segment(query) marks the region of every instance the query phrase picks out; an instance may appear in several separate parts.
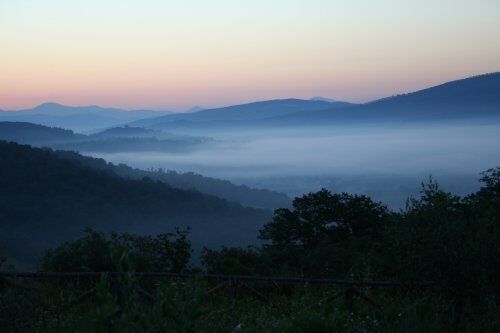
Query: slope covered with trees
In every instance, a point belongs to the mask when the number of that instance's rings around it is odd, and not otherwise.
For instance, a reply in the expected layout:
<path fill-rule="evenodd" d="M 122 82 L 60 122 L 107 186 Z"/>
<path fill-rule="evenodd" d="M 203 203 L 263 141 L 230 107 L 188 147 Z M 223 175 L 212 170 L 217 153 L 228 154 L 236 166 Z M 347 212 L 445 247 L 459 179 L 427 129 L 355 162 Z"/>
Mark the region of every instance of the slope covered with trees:
<path fill-rule="evenodd" d="M 147 177 L 154 180 L 163 182 L 168 185 L 177 188 L 189 190 L 194 190 L 221 198 L 232 202 L 236 202 L 245 206 L 269 209 L 275 209 L 279 207 L 288 207 L 291 203 L 291 199 L 286 195 L 282 193 L 268 190 L 251 188 L 245 185 L 236 185 L 226 180 L 208 177 L 191 172 L 182 173 L 171 170 L 158 169 L 144 170 L 133 168 L 123 164 L 116 165 L 107 162 L 103 159 L 94 158 L 81 155 L 77 153 L 69 151 L 54 151 L 57 155 L 67 159 L 74 159 L 85 165 L 95 169 L 111 171 L 121 176 L 132 179 L 140 179 Z"/>
<path fill-rule="evenodd" d="M 209 245 L 252 243 L 259 227 L 270 216 L 267 211 L 248 208 L 208 195 L 193 191 L 172 188 L 164 183 L 147 178 L 134 180 L 122 178 L 111 170 L 96 170 L 74 159 L 64 159 L 50 151 L 6 142 L 0 142 L 0 230 L 3 246 L 11 252 L 26 259 L 32 259 L 41 253 L 42 249 L 77 236 L 88 226 L 104 231 L 127 231 L 147 234 L 163 232 L 176 226 L 192 228 L 191 237 L 196 246 Z"/>

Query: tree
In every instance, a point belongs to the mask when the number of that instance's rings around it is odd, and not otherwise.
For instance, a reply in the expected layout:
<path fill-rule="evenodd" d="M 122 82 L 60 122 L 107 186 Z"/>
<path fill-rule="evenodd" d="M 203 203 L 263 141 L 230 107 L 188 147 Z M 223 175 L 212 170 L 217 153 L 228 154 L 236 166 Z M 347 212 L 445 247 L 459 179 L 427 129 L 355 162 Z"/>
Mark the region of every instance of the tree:
<path fill-rule="evenodd" d="M 476 193 L 463 199 L 441 190 L 436 182 L 432 180 L 427 185 L 423 185 L 421 198 L 409 200 L 407 208 L 395 221 L 385 229 L 377 257 L 382 265 L 378 267 L 379 274 L 393 279 L 410 280 L 425 280 L 435 282 L 442 295 L 454 299 L 457 304 L 463 304 L 466 300 L 478 302 L 481 297 L 500 294 L 500 213 L 498 203 L 500 199 L 498 188 L 498 173 L 494 170 L 489 170 L 482 178 L 486 186 Z"/>
<path fill-rule="evenodd" d="M 353 264 L 352 259 L 365 249 L 365 243 L 370 243 L 370 239 L 377 236 L 385 222 L 391 215 L 385 205 L 372 201 L 369 197 L 362 195 L 351 195 L 346 193 L 334 194 L 324 189 L 318 192 L 309 194 L 294 200 L 292 209 L 276 209 L 272 222 L 264 226 L 260 233 L 260 238 L 269 242 L 264 248 L 276 265 L 280 265 L 287 272 L 298 271 L 299 274 L 314 275 L 328 275 L 345 273 Z"/>
<path fill-rule="evenodd" d="M 314 248 L 322 240 L 327 239 L 333 242 L 345 240 L 352 236 L 356 237 L 377 234 L 385 220 L 391 215 L 385 205 L 373 201 L 369 197 L 362 195 L 351 195 L 346 193 L 334 194 L 324 189 L 318 192 L 305 195 L 293 201 L 293 210 L 285 209 L 276 210 L 272 222 L 264 226 L 260 234 L 260 239 L 271 241 L 273 245 L 288 244 L 302 245 L 306 248 Z"/>
<path fill-rule="evenodd" d="M 69 272 L 92 271 L 111 271 L 115 269 L 117 257 L 126 252 L 133 270 L 138 271 L 179 272 L 186 270 L 191 256 L 191 245 L 187 238 L 189 230 L 176 229 L 174 233 L 163 233 L 156 236 L 139 236 L 126 233 L 112 233 L 109 237 L 104 234 L 88 228 L 84 237 L 72 242 L 67 242 L 52 250 L 47 251 L 41 261 L 41 268 L 45 271 L 62 271 Z"/>

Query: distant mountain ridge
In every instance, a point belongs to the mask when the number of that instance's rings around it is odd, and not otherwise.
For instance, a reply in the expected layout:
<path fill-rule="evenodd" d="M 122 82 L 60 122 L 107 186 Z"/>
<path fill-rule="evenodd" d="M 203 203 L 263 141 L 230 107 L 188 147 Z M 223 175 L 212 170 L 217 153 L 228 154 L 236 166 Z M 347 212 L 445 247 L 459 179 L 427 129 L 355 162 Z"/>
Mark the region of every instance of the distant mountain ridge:
<path fill-rule="evenodd" d="M 0 111 L 0 120 L 9 121 L 29 122 L 46 126 L 59 127 L 76 131 L 89 131 L 125 124 L 140 119 L 155 117 L 162 115 L 170 114 L 170 111 L 136 110 L 127 110 L 115 108 L 104 108 L 97 106 L 67 106 L 56 103 L 45 103 L 30 109 L 26 109 L 15 111 Z"/>
<path fill-rule="evenodd" d="M 170 115 L 138 121 L 131 123 L 146 127 L 161 129 L 191 131 L 211 129 L 221 130 L 246 128 L 253 129 L 280 127 L 329 126 L 347 123 L 402 122 L 443 121 L 454 120 L 496 118 L 500 117 L 500 72 L 495 72 L 452 81 L 410 93 L 388 97 L 362 104 L 354 104 L 343 102 L 333 102 L 322 97 L 316 97 L 306 101 L 294 99 L 265 101 L 202 111 L 187 115 Z"/>
<path fill-rule="evenodd" d="M 163 125 L 171 123 L 180 123 L 180 124 L 192 122 L 226 122 L 251 121 L 285 115 L 291 114 L 301 111 L 309 111 L 329 109 L 336 107 L 344 107 L 352 104 L 345 102 L 334 102 L 318 101 L 295 99 L 283 99 L 281 100 L 269 100 L 212 109 L 207 109 L 192 113 L 175 114 L 137 121 L 130 124 L 133 126 L 138 126 L 156 128 L 162 128 Z"/>
<path fill-rule="evenodd" d="M 142 127 L 173 130 L 177 129 L 192 130 L 208 128 L 221 129 L 225 128 L 256 127 L 310 126 L 338 124 L 345 122 L 402 121 L 421 121 L 441 119 L 463 119 L 499 116 L 500 102 L 500 71 L 453 81 L 405 94 L 388 97 L 362 104 L 355 104 L 333 100 L 322 97 L 314 97 L 309 100 L 293 99 L 270 100 L 210 109 L 193 109 L 195 112 L 175 113 L 145 110 L 128 111 L 110 108 L 101 108 L 96 106 L 80 107 L 68 107 L 54 103 L 46 103 L 32 109 L 15 112 L 0 111 L 0 120 L 23 121 L 80 131 L 102 129 L 114 126 L 128 124 L 133 127 Z"/>
<path fill-rule="evenodd" d="M 496 72 L 453 81 L 407 94 L 398 95 L 344 108 L 334 108 L 308 112 L 298 112 L 290 115 L 278 116 L 261 121 L 260 126 L 293 126 L 341 124 L 347 122 L 351 123 L 362 122 L 401 121 L 428 121 L 441 120 L 476 119 L 492 117 L 500 118 L 500 72 Z"/>
<path fill-rule="evenodd" d="M 77 114 L 98 113 L 104 115 L 128 119 L 131 115 L 138 116 L 156 116 L 159 114 L 169 114 L 174 112 L 168 111 L 158 111 L 141 109 L 131 110 L 116 108 L 106 108 L 95 105 L 85 106 L 69 106 L 52 102 L 47 102 L 30 109 L 24 109 L 13 111 L 3 111 L 10 113 L 21 113 L 26 115 L 41 114 L 57 116 L 68 116 Z"/>

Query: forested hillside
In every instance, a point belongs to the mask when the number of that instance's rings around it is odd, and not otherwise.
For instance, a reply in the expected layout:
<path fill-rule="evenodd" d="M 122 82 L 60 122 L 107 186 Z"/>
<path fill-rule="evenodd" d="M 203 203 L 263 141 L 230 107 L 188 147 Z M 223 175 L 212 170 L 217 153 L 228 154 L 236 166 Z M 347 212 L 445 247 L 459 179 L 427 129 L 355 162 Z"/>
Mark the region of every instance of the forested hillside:
<path fill-rule="evenodd" d="M 275 209 L 281 207 L 288 207 L 291 203 L 291 199 L 286 195 L 282 193 L 268 190 L 251 188 L 245 185 L 236 185 L 226 180 L 208 177 L 191 172 L 183 173 L 170 170 L 159 169 L 143 170 L 130 167 L 124 164 L 115 165 L 107 162 L 103 159 L 94 158 L 81 155 L 77 153 L 69 151 L 55 151 L 55 154 L 64 158 L 77 160 L 87 166 L 100 170 L 108 170 L 126 178 L 139 179 L 146 177 L 163 182 L 172 187 L 189 190 L 194 190 L 211 195 L 247 206 L 259 208 Z"/>
<path fill-rule="evenodd" d="M 7 252 L 27 260 L 33 259 L 48 247 L 78 236 L 87 225 L 103 231 L 131 231 L 143 234 L 156 233 L 170 230 L 174 227 L 192 227 L 191 238 L 196 245 L 247 244 L 254 243 L 258 228 L 269 218 L 269 211 L 246 208 L 219 198 L 193 191 L 172 188 L 164 183 L 147 178 L 135 180 L 122 178 L 110 170 L 97 170 L 73 159 L 64 159 L 49 150 L 34 148 L 13 143 L 0 142 L 0 232 L 3 245 Z"/>

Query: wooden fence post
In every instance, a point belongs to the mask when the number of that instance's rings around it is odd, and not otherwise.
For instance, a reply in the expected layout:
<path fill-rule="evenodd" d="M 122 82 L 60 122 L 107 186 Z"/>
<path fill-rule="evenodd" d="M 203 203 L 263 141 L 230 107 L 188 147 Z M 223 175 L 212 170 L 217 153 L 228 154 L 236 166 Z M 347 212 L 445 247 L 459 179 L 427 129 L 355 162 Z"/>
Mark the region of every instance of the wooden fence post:
<path fill-rule="evenodd" d="M 352 311 L 353 309 L 353 302 L 356 291 L 354 287 L 347 287 L 344 292 L 344 296 L 346 307 L 349 311 Z"/>

